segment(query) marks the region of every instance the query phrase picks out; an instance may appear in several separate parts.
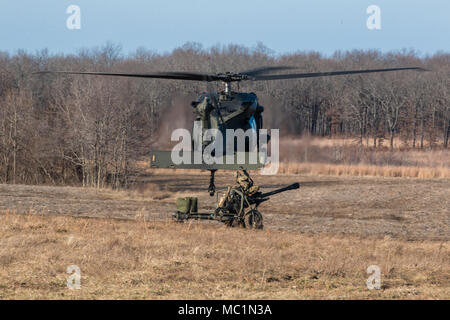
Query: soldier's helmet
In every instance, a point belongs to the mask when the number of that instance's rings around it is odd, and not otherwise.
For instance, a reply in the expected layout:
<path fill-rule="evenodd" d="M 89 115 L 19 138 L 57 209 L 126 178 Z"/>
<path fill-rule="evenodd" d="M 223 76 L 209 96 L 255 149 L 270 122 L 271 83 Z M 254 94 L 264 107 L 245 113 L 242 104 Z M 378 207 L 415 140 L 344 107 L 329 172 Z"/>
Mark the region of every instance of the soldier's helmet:
<path fill-rule="evenodd" d="M 241 167 L 237 170 L 236 175 L 236 183 L 245 191 L 247 195 L 252 195 L 256 194 L 259 190 L 259 186 L 254 185 L 253 181 L 247 171 Z"/>
<path fill-rule="evenodd" d="M 248 172 L 242 167 L 239 167 L 239 168 L 236 172 L 235 176 L 236 180 L 237 181 L 245 179 L 249 180 L 249 176 Z"/>
<path fill-rule="evenodd" d="M 247 171 L 241 167 L 240 168 L 236 173 L 236 183 L 242 187 L 246 190 L 252 186 L 253 184 L 253 182 L 249 175 Z"/>

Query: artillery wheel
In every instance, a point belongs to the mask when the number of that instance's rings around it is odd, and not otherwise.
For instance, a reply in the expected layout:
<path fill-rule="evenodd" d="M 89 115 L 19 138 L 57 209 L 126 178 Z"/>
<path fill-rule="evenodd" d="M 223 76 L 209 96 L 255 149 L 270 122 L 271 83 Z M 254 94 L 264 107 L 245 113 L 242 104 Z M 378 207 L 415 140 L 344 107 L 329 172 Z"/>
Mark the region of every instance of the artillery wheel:
<path fill-rule="evenodd" d="M 258 210 L 254 209 L 251 210 L 245 214 L 244 219 L 244 226 L 249 229 L 263 229 L 263 218 L 261 214 Z"/>

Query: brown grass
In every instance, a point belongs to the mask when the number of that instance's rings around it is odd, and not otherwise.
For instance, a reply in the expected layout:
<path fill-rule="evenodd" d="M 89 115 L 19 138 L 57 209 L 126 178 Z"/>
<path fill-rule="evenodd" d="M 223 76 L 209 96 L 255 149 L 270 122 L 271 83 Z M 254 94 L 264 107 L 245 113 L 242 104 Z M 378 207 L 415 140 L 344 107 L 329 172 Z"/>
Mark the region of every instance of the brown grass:
<path fill-rule="evenodd" d="M 408 178 L 431 179 L 450 179 L 450 167 L 445 166 L 429 167 L 410 166 L 382 165 L 352 164 L 337 164 L 321 163 L 299 162 L 281 162 L 279 166 L 278 174 L 320 175 L 329 176 L 356 176 L 379 177 L 399 177 Z M 198 174 L 209 175 L 209 171 L 205 171 L 186 169 L 146 169 L 147 173 L 167 174 L 182 173 L 194 173 Z M 258 173 L 257 169 L 251 172 Z"/>
<path fill-rule="evenodd" d="M 286 138 L 280 141 L 280 154 L 281 164 L 280 173 L 298 174 L 329 175 L 399 177 L 419 178 L 423 179 L 444 178 L 450 178 L 450 150 L 440 148 L 419 150 L 405 147 L 397 147 L 401 143 L 397 143 L 393 151 L 386 147 L 373 148 L 369 146 L 360 146 L 358 141 L 349 139 L 306 138 Z"/>
<path fill-rule="evenodd" d="M 359 138 L 331 137 L 308 136 L 306 135 L 301 137 L 297 136 L 285 136 L 279 140 L 281 144 L 287 144 L 293 147 L 302 146 L 315 146 L 323 148 L 330 147 L 343 147 L 362 146 L 364 148 L 373 149 L 373 138 L 368 141 L 364 138 L 361 145 Z M 403 150 L 419 152 L 439 151 L 444 147 L 442 139 L 430 144 L 430 141 L 424 141 L 424 146 L 421 150 L 417 140 L 415 149 L 412 146 L 414 141 L 410 140 L 406 141 L 398 137 L 394 137 L 394 150 Z M 377 151 L 389 149 L 389 139 L 379 138 L 377 140 Z"/>
<path fill-rule="evenodd" d="M 143 200 L 147 201 L 152 200 L 162 200 L 177 197 L 177 194 L 172 193 L 167 191 L 164 185 L 153 183 L 146 183 L 144 184 L 136 184 L 133 188 L 127 189 L 120 189 L 120 190 L 109 188 L 104 188 L 95 191 L 102 197 L 109 200 Z"/>
<path fill-rule="evenodd" d="M 391 177 L 402 177 L 426 179 L 443 178 L 447 179 L 450 178 L 450 167 L 434 167 L 400 166 L 392 166 L 386 165 L 382 166 L 358 164 L 354 165 L 338 164 L 308 163 L 297 163 L 291 162 L 289 163 L 281 163 L 280 166 L 279 173 L 284 174 L 320 175 L 345 176 L 368 176 Z"/>
<path fill-rule="evenodd" d="M 150 223 L 138 217 L 133 221 L 77 218 L 59 216 L 21 215 L 5 212 L 0 214 L 0 299 L 38 299 L 124 298 L 151 299 L 161 298 L 288 299 L 318 298 L 341 299 L 391 299 L 419 298 L 434 299 L 449 299 L 450 285 L 450 249 L 447 242 L 421 241 L 417 242 L 397 240 L 389 238 L 365 238 L 353 236 L 321 235 L 309 235 L 275 231 L 253 231 L 225 228 L 218 224 L 199 223 L 179 224 L 170 222 Z M 365 284 L 367 266 L 375 264 L 380 266 L 382 274 L 382 290 L 368 290 Z M 66 289 L 66 267 L 74 264 L 81 268 L 81 290 Z"/>

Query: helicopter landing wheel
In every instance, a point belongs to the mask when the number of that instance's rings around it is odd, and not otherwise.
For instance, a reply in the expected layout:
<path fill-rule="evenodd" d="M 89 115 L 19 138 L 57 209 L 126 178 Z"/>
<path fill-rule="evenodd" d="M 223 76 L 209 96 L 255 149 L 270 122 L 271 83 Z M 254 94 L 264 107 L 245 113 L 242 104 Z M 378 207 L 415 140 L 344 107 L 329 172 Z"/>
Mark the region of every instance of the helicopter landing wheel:
<path fill-rule="evenodd" d="M 263 229 L 263 218 L 261 214 L 258 210 L 254 209 L 251 210 L 245 214 L 244 219 L 244 224 L 245 228 L 252 229 Z"/>

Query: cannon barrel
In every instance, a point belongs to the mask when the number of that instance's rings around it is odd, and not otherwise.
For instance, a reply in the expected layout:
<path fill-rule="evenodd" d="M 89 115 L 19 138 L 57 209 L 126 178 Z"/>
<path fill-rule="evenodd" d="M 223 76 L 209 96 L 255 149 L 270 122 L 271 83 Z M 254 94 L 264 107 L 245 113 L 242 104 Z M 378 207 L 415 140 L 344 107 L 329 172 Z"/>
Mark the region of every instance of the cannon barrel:
<path fill-rule="evenodd" d="M 290 190 L 298 189 L 300 186 L 301 185 L 297 182 L 288 186 L 278 189 L 265 193 L 261 194 L 260 197 L 263 198 L 267 197 L 283 192 Z"/>

